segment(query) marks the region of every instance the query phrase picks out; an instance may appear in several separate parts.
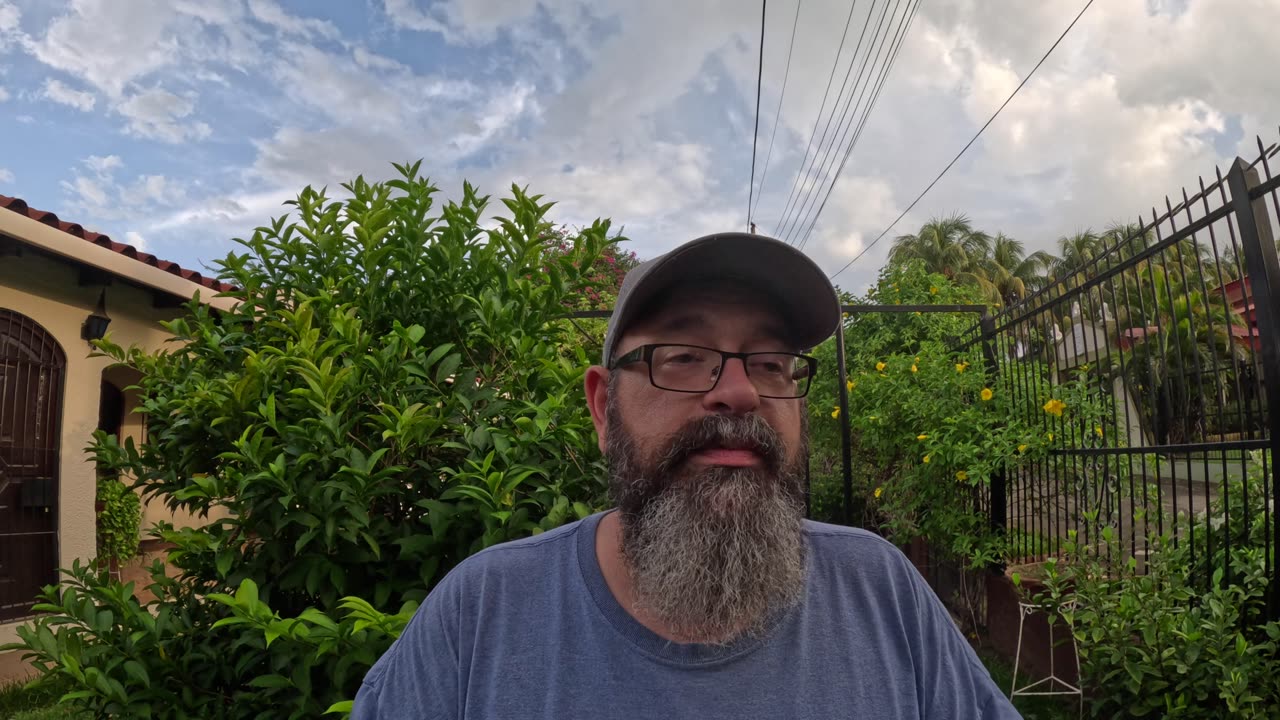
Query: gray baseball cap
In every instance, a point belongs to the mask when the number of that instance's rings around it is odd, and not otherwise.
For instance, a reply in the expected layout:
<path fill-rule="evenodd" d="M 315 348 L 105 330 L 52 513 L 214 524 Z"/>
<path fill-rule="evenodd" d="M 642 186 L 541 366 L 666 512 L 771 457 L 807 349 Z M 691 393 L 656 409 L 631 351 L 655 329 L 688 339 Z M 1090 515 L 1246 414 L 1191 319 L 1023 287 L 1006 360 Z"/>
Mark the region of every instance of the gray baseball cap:
<path fill-rule="evenodd" d="M 841 314 L 838 295 L 828 278 L 810 258 L 792 245 L 758 234 L 732 232 L 712 234 L 697 238 L 631 269 L 623 280 L 613 312 L 610 316 L 601 361 L 607 366 L 613 356 L 618 339 L 632 322 L 651 305 L 652 301 L 684 281 L 705 278 L 731 278 L 764 292 L 779 304 L 783 317 L 800 348 L 814 347 L 833 334 L 838 326 Z"/>

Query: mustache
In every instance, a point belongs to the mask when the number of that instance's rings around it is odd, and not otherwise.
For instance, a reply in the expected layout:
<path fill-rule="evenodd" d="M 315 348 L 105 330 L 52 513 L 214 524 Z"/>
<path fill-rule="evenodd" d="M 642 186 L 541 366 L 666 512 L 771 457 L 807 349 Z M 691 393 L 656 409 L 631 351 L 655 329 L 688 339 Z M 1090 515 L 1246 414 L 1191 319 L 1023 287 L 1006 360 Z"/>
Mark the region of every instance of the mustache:
<path fill-rule="evenodd" d="M 708 448 L 743 449 L 752 451 L 759 455 L 770 472 L 779 472 L 783 462 L 783 447 L 780 437 L 764 418 L 755 414 L 738 416 L 724 415 L 711 415 L 691 420 L 668 437 L 665 450 L 658 459 L 656 466 L 659 473 L 664 475 L 677 469 L 695 453 Z"/>

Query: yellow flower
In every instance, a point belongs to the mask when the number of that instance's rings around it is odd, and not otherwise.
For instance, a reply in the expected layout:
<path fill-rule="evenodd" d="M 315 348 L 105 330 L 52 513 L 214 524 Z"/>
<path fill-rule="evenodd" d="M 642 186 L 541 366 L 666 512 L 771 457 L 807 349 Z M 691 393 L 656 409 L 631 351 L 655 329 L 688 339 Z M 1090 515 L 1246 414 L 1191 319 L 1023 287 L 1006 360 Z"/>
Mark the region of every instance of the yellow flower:
<path fill-rule="evenodd" d="M 886 363 L 882 362 L 877 362 L 876 366 L 876 370 L 882 372 L 886 369 Z"/>
<path fill-rule="evenodd" d="M 929 463 L 931 459 L 931 455 L 927 455 L 923 456 L 923 462 L 927 464 L 928 463 Z"/>
<path fill-rule="evenodd" d="M 918 316 L 922 315 L 922 312 L 920 311 L 914 311 L 914 313 L 913 314 Z"/>
<path fill-rule="evenodd" d="M 842 317 L 846 319 L 849 317 L 849 313 L 847 312 L 843 312 L 842 315 Z"/>
<path fill-rule="evenodd" d="M 965 481 L 968 479 L 968 475 L 966 471 L 962 470 L 956 472 L 956 477 L 957 481 Z"/>
<path fill-rule="evenodd" d="M 868 420 L 873 421 L 877 420 L 877 416 L 868 416 Z"/>
<path fill-rule="evenodd" d="M 846 386 L 848 391 L 852 391 L 856 385 L 856 381 L 851 380 L 846 383 Z"/>
<path fill-rule="evenodd" d="M 877 487 L 874 492 L 874 497 L 877 498 L 877 499 L 881 497 L 882 491 L 882 487 Z"/>
<path fill-rule="evenodd" d="M 969 362 L 962 362 L 955 365 L 956 370 L 958 373 L 962 373 L 966 370 L 969 365 Z"/>
<path fill-rule="evenodd" d="M 910 369 L 912 373 L 917 373 L 918 369 L 917 365 L 913 364 Z"/>
<path fill-rule="evenodd" d="M 1103 430 L 1102 426 L 1096 426 L 1095 428 L 1095 432 L 1098 437 L 1103 437 Z"/>
<path fill-rule="evenodd" d="M 1065 403 L 1057 399 L 1051 399 L 1044 404 L 1043 409 L 1046 413 L 1052 414 L 1060 417 L 1066 407 Z"/>
<path fill-rule="evenodd" d="M 919 434 L 916 439 L 922 441 L 928 438 L 928 434 Z"/>
<path fill-rule="evenodd" d="M 1017 449 L 1017 450 L 1020 454 L 1025 453 L 1026 449 L 1027 451 L 1028 445 L 1026 444 L 1020 444 Z"/>
<path fill-rule="evenodd" d="M 1053 441 L 1055 437 L 1054 433 L 1050 432 L 1048 433 L 1047 434 L 1047 439 L 1051 442 Z"/>
<path fill-rule="evenodd" d="M 939 290 L 936 286 L 932 286 L 930 289 L 930 293 L 935 295 L 938 294 Z"/>
<path fill-rule="evenodd" d="M 993 391 L 989 388 L 983 388 L 980 394 L 981 399 L 985 402 L 986 401 L 990 401 L 993 397 Z"/>
<path fill-rule="evenodd" d="M 834 419 L 838 419 L 840 413 L 840 409 L 837 405 L 832 411 L 830 416 Z"/>

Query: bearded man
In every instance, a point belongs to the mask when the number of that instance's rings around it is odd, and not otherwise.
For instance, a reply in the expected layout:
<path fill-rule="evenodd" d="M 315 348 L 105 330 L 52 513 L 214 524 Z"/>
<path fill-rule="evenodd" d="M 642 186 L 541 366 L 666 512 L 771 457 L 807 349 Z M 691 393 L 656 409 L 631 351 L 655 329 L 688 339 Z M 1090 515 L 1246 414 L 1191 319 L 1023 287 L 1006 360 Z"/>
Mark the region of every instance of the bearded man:
<path fill-rule="evenodd" d="M 366 676 L 354 706 L 353 719 L 706 718 L 1018 718 L 932 591 L 897 547 L 866 531 L 806 521 L 803 473 L 807 454 L 806 397 L 818 363 L 803 352 L 827 339 L 841 322 L 838 297 L 822 270 L 792 246 L 755 234 L 727 233 L 697 238 L 628 272 L 609 323 L 601 365 L 586 370 L 585 397 L 610 468 L 612 509 L 534 537 L 492 547 L 464 561 L 437 584 L 401 636 Z"/>

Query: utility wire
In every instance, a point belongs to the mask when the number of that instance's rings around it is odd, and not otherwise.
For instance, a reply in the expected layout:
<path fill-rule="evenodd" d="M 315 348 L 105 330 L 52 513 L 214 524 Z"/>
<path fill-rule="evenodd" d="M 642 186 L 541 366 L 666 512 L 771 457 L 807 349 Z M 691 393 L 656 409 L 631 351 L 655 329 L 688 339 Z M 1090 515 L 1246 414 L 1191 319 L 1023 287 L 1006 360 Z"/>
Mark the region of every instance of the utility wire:
<path fill-rule="evenodd" d="M 751 210 L 752 215 L 758 207 L 766 180 L 777 130 L 780 120 L 780 114 L 787 84 L 798 20 L 802 0 L 797 0 L 795 16 L 793 22 L 793 27 L 789 43 L 783 80 L 777 108 L 775 115 L 775 120 L 766 156 L 766 160 L 761 173 L 761 181 L 759 185 L 761 193 L 756 195 L 755 205 Z"/>
<path fill-rule="evenodd" d="M 867 33 L 877 0 L 872 0 L 868 12 L 841 85 L 823 127 L 823 131 L 812 159 L 807 152 L 802 162 L 800 173 L 797 177 L 801 178 L 798 191 L 793 198 L 796 204 L 785 207 L 774 237 L 780 237 L 793 218 L 795 209 L 805 198 L 805 194 L 811 192 L 810 182 L 814 177 L 819 155 L 823 155 L 823 147 L 831 127 L 832 120 L 836 117 L 841 100 L 843 96 Z"/>
<path fill-rule="evenodd" d="M 824 197 L 815 214 L 811 217 L 809 224 L 797 246 L 803 250 L 814 230 L 818 219 L 823 211 L 846 164 L 863 132 L 893 66 L 922 0 L 917 0 L 905 16 L 905 22 L 900 22 L 892 46 L 888 62 L 881 67 L 881 72 L 871 97 L 862 115 L 857 127 Z"/>
<path fill-rule="evenodd" d="M 757 86 L 757 93 L 755 115 L 755 129 L 753 135 L 751 173 L 749 189 L 748 214 L 748 228 L 751 227 L 755 170 L 759 124 L 763 68 L 765 31 L 767 8 L 767 0 L 762 0 L 762 13 Z"/>
<path fill-rule="evenodd" d="M 797 207 L 791 219 L 791 228 L 783 238 L 787 243 L 798 244 L 797 232 L 803 225 L 830 175 L 829 170 L 840 156 L 838 149 L 843 147 L 849 129 L 857 124 L 853 120 L 871 84 L 875 66 L 880 63 L 882 53 L 889 45 L 889 26 L 885 22 L 889 16 L 897 17 L 901 0 L 895 0 L 892 11 L 887 2 L 872 34 L 867 53 L 859 67 L 859 72 L 852 85 L 830 144 L 820 162 L 815 164 L 811 191 Z M 912 5 L 908 0 L 907 7 Z M 853 101 L 857 94 L 857 102 Z"/>
<path fill-rule="evenodd" d="M 809 150 L 812 146 L 813 141 L 817 134 L 817 127 L 820 122 L 839 61 L 847 36 L 857 1 L 852 1 L 842 36 L 823 97 L 812 131 L 802 158 L 807 158 Z M 795 192 L 801 173 L 797 173 L 789 192 L 787 200 L 784 204 L 784 215 L 785 207 L 790 205 L 791 199 Z M 777 237 L 778 224 L 772 234 Z"/>
<path fill-rule="evenodd" d="M 1027 75 L 1004 102 L 943 170 L 897 218 L 855 257 L 839 270 L 828 277 L 833 279 L 845 271 L 877 243 L 908 213 L 912 210 L 915 206 L 954 165 L 973 144 L 1026 84 L 1039 68 L 1043 64 L 1092 4 L 1095 0 L 1088 0 L 1072 21 Z"/>

